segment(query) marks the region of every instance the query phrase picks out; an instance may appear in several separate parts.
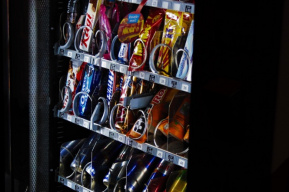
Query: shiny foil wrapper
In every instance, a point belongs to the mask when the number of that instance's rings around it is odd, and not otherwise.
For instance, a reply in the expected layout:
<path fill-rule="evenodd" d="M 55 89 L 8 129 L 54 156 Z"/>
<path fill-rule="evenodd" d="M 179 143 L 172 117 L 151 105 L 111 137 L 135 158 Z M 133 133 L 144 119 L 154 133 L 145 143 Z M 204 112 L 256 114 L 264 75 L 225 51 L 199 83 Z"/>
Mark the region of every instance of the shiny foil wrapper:
<path fill-rule="evenodd" d="M 141 153 L 143 154 L 138 154 L 132 157 L 128 165 L 127 170 L 127 182 L 126 187 L 127 191 L 131 192 L 136 191 L 142 191 L 145 189 L 145 185 L 148 181 L 151 175 L 155 169 L 159 164 L 161 161 L 161 159 L 155 156 L 145 153 Z"/>
<path fill-rule="evenodd" d="M 162 192 L 164 191 L 166 187 L 166 183 L 168 179 L 171 172 L 176 169 L 176 166 L 171 162 L 167 162 L 169 161 L 162 160 L 158 166 L 151 175 L 150 179 L 149 179 L 145 189 L 144 192 L 146 191 L 151 192 Z"/>

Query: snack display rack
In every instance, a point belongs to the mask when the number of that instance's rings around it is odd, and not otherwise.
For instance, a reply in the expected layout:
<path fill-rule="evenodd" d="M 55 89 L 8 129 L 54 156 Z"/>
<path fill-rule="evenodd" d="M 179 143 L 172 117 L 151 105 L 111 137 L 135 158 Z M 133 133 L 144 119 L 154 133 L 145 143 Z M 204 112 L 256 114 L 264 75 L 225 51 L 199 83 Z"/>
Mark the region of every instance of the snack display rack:
<path fill-rule="evenodd" d="M 90 54 L 81 52 L 71 49 L 61 47 L 57 42 L 54 46 L 54 55 L 60 56 L 79 61 L 90 63 L 96 66 L 107 69 L 127 75 L 130 75 L 154 83 L 170 88 L 182 91 L 186 93 L 191 93 L 191 82 L 176 78 L 162 75 L 148 71 L 128 71 L 129 66 L 116 62 L 118 61 L 104 59 Z M 55 105 L 54 112 L 54 117 L 60 118 L 81 127 L 105 136 L 141 151 L 165 160 L 186 169 L 188 168 L 188 158 L 183 156 L 155 146 L 149 143 L 139 143 L 133 139 L 109 127 L 106 127 L 93 122 L 93 114 L 90 119 L 90 120 L 82 118 L 76 115 L 70 114 L 60 111 Z M 194 4 L 175 1 L 148 0 L 145 5 L 146 6 L 173 10 L 183 12 L 194 13 Z M 57 175 L 57 181 L 72 190 L 84 192 L 91 192 L 93 191 L 61 175 Z M 138 4 L 141 3 L 141 0 L 124 0 L 123 2 Z"/>

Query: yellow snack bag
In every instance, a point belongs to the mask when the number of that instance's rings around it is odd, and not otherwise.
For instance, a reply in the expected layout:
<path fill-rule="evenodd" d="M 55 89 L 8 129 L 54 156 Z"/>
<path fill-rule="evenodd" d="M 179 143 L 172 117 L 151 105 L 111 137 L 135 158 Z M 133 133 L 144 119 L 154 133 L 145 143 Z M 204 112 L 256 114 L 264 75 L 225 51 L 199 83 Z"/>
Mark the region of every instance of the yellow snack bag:
<path fill-rule="evenodd" d="M 178 37 L 182 34 L 183 20 L 183 12 L 181 12 L 170 10 L 166 10 L 165 18 L 165 22 L 163 32 L 162 39 L 161 43 L 168 45 L 172 49 Z M 163 47 L 160 47 L 159 55 L 157 61 L 157 67 L 161 74 L 163 75 L 170 76 L 171 72 L 171 58 L 172 56 L 170 52 L 170 49 L 167 47 L 161 46 Z"/>

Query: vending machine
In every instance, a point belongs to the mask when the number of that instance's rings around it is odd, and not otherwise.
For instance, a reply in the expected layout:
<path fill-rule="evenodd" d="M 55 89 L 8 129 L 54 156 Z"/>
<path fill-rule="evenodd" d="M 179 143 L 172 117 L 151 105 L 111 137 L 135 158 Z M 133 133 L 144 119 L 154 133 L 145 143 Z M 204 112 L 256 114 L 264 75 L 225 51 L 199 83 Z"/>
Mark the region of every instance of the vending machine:
<path fill-rule="evenodd" d="M 57 192 L 64 191 L 97 192 L 170 192 L 213 191 L 255 191 L 271 189 L 271 170 L 274 140 L 272 134 L 275 130 L 276 96 L 279 59 L 278 51 L 281 29 L 281 3 L 263 6 L 259 4 L 232 6 L 227 9 L 228 4 L 220 2 L 185 0 L 61 0 L 49 1 L 43 0 L 21 1 L 11 0 L 2 2 L 3 18 L 3 47 L 5 51 L 3 76 L 4 104 L 7 112 L 4 116 L 5 130 L 5 191 Z M 270 7 L 275 14 L 269 20 L 275 29 L 263 31 L 265 22 L 256 22 Z M 266 36 L 270 43 L 262 41 Z"/>

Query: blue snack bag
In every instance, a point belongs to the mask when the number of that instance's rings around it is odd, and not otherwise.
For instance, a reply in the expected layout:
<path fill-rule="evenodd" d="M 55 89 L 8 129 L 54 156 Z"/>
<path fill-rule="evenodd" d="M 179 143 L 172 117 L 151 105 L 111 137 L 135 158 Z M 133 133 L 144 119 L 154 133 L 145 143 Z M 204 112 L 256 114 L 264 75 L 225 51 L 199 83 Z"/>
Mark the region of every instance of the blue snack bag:
<path fill-rule="evenodd" d="M 81 94 L 78 103 L 78 112 L 80 117 L 89 118 L 89 117 L 92 112 L 92 102 L 88 100 L 90 100 L 89 95 L 93 100 L 97 100 L 99 92 L 101 80 L 101 69 L 91 64 L 87 63 L 85 70 L 84 75 L 78 87 L 77 92 L 85 92 L 88 94 Z"/>

